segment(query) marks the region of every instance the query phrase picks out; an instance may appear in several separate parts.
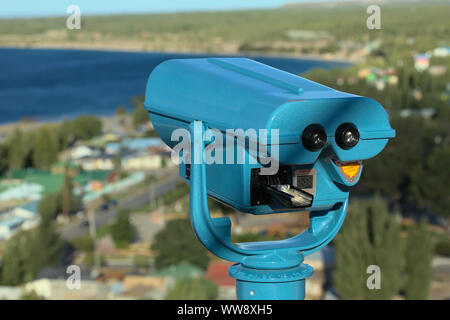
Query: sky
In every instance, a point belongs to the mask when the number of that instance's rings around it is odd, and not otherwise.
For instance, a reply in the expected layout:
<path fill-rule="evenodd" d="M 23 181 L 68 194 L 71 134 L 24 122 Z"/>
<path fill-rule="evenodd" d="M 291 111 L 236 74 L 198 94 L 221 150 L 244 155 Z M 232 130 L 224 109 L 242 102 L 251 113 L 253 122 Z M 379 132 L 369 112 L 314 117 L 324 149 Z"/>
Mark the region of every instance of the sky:
<path fill-rule="evenodd" d="M 227 10 L 257 8 L 275 8 L 289 2 L 318 2 L 324 0 L 222 0 L 128 0 L 124 1 L 120 0 L 0 0 L 0 17 L 30 17 L 53 16 L 62 16 L 67 14 L 66 11 L 70 5 L 78 5 L 82 14 L 89 14 L 87 15 L 100 14 L 135 13 L 169 12 Z"/>

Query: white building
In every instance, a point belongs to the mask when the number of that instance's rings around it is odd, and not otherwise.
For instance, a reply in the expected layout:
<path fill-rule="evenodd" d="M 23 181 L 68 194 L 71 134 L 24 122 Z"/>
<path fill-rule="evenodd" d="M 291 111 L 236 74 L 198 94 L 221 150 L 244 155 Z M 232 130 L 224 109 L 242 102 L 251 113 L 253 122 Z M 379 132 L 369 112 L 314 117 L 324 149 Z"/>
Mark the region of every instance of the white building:
<path fill-rule="evenodd" d="M 122 169 L 131 171 L 136 170 L 134 171 L 141 170 L 152 170 L 159 169 L 163 166 L 164 162 L 166 166 L 172 165 L 172 161 L 168 160 L 164 160 L 164 156 L 160 154 L 152 154 L 144 152 L 141 153 L 130 155 L 123 158 L 121 163 Z"/>
<path fill-rule="evenodd" d="M 104 156 L 92 157 L 88 157 L 82 158 L 75 160 L 76 164 L 81 166 L 83 170 L 89 171 L 92 170 L 113 170 L 114 168 L 114 158 L 113 156 L 103 155 Z"/>
<path fill-rule="evenodd" d="M 16 232 L 20 231 L 22 226 L 25 221 L 25 219 L 23 218 L 14 216 L 10 219 L 0 222 L 0 240 L 6 240 L 11 238 Z"/>
<path fill-rule="evenodd" d="M 75 160 L 87 157 L 96 157 L 100 155 L 102 153 L 98 150 L 87 146 L 82 145 L 80 146 L 75 147 L 70 151 L 70 155 L 71 159 Z"/>
<path fill-rule="evenodd" d="M 3 213 L 0 217 L 0 240 L 9 239 L 16 233 L 21 230 L 27 230 L 36 227 L 39 223 L 39 216 L 37 211 L 38 203 L 39 202 L 35 201 L 13 209 Z"/>
<path fill-rule="evenodd" d="M 100 283 L 96 281 L 86 280 L 81 280 L 79 289 L 75 288 L 69 288 L 68 284 L 66 280 L 57 280 L 44 278 L 30 282 L 25 285 L 25 292 L 35 291 L 37 295 L 49 300 L 103 300 L 107 298 L 108 288 L 104 283 Z"/>

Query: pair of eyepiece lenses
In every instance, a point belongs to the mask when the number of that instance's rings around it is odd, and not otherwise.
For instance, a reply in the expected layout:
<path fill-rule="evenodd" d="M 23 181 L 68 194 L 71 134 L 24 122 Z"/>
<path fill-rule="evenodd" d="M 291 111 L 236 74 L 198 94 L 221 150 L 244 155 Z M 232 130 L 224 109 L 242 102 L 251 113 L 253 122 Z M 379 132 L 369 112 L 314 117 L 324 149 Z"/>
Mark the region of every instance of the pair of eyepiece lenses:
<path fill-rule="evenodd" d="M 314 152 L 319 150 L 324 147 L 327 141 L 327 137 L 326 133 L 324 129 L 321 125 L 316 124 L 312 124 L 307 127 L 303 132 L 302 137 L 302 141 L 305 148 L 310 151 Z M 345 150 L 349 149 L 355 146 L 359 141 L 360 136 L 358 130 L 353 124 L 349 123 L 344 123 L 337 128 L 335 135 L 335 139 L 338 146 Z"/>

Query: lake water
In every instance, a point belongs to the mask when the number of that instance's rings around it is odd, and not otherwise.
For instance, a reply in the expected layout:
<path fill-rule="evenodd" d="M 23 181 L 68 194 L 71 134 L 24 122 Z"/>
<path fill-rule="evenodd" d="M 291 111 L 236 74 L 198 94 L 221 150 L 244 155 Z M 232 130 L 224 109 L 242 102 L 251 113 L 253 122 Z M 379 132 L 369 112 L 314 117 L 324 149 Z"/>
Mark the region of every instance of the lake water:
<path fill-rule="evenodd" d="M 113 115 L 118 105 L 129 107 L 129 101 L 132 96 L 144 94 L 147 79 L 153 68 L 163 61 L 172 58 L 204 57 L 209 55 L 162 53 L 151 53 L 75 50 L 31 49 L 0 49 L 0 123 L 12 122 L 28 117 L 37 120 L 52 120 L 66 118 L 71 118 L 80 114 Z M 326 61 L 277 57 L 250 57 L 258 61 L 295 74 L 300 74 L 314 68 L 320 68 L 344 67 L 350 64 Z"/>

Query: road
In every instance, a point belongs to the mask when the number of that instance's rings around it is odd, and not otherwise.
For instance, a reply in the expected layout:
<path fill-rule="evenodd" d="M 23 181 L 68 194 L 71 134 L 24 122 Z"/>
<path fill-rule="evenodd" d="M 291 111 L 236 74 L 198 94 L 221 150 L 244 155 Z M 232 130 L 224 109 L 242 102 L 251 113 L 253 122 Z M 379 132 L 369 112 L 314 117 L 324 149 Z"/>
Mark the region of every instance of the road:
<path fill-rule="evenodd" d="M 118 212 L 123 209 L 127 210 L 139 208 L 149 203 L 156 198 L 165 194 L 173 190 L 182 179 L 177 174 L 173 174 L 169 178 L 151 185 L 146 191 L 138 194 L 128 196 L 128 197 L 120 201 L 117 207 L 101 212 L 97 212 L 95 216 L 96 229 L 102 226 L 113 222 L 116 218 Z M 83 223 L 84 219 L 62 226 L 59 230 L 62 238 L 66 240 L 70 240 L 89 232 L 89 224 Z"/>

